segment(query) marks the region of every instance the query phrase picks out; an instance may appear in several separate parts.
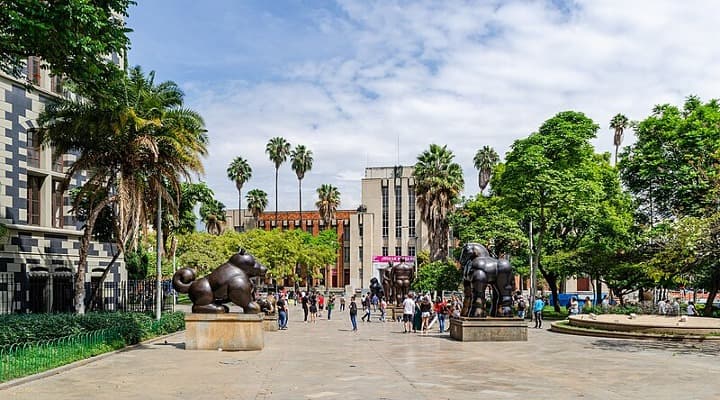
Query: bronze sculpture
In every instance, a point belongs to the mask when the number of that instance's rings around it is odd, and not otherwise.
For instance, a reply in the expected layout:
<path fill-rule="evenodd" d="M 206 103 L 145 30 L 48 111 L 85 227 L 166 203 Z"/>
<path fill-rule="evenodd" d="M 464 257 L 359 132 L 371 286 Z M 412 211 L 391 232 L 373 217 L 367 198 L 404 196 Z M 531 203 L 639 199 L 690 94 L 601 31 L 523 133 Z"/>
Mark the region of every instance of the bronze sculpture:
<path fill-rule="evenodd" d="M 257 301 L 258 305 L 260 306 L 260 310 L 267 315 L 274 315 L 276 312 L 276 300 L 274 295 L 269 295 Z"/>
<path fill-rule="evenodd" d="M 401 258 L 401 262 L 392 268 L 391 275 L 391 279 L 393 286 L 393 294 L 395 297 L 396 305 L 401 306 L 403 301 L 409 292 L 411 284 L 414 278 L 414 270 L 413 266 L 404 263 L 404 258 Z"/>
<path fill-rule="evenodd" d="M 392 281 L 392 276 L 393 263 L 389 262 L 387 267 L 380 269 L 381 273 L 381 282 L 384 294 L 388 303 L 392 304 L 394 297 L 394 293 Z"/>
<path fill-rule="evenodd" d="M 384 296 L 384 291 L 382 285 L 381 285 L 376 277 L 372 277 L 374 278 L 371 278 L 369 288 L 372 296 L 377 296 L 378 300 L 379 299 L 383 296 Z"/>
<path fill-rule="evenodd" d="M 196 274 L 194 270 L 189 268 L 181 268 L 173 276 L 173 286 L 179 293 L 188 293 L 193 304 L 192 313 L 227 313 L 230 309 L 223 304 L 230 301 L 243 308 L 244 313 L 251 314 L 261 313 L 260 307 L 254 300 L 254 286 L 251 281 L 252 277 L 264 277 L 268 270 L 242 248 L 238 253 L 234 255 L 226 262 L 206 276 L 196 280 Z"/>
<path fill-rule="evenodd" d="M 461 315 L 467 317 L 485 317 L 489 314 L 486 309 L 485 291 L 489 284 L 492 290 L 491 317 L 505 317 L 512 316 L 512 292 L 513 288 L 512 269 L 508 259 L 499 259 L 492 257 L 484 246 L 476 243 L 468 243 L 463 246 L 460 261 L 463 271 L 464 300 Z"/>

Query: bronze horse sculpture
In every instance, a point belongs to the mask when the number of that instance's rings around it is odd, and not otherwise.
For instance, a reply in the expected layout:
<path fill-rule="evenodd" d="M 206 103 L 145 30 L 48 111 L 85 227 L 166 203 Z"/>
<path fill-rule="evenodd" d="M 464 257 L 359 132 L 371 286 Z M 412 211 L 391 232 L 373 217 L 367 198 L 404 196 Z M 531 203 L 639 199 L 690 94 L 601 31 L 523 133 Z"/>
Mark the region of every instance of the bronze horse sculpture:
<path fill-rule="evenodd" d="M 196 280 L 196 272 L 189 268 L 181 268 L 173 276 L 173 286 L 179 293 L 188 293 L 193 304 L 192 313 L 227 313 L 230 309 L 223 304 L 230 301 L 243 308 L 243 313 L 254 314 L 261 312 L 260 305 L 254 301 L 254 286 L 250 278 L 265 276 L 267 269 L 248 253 L 243 248 L 240 251 L 205 277 Z"/>
<path fill-rule="evenodd" d="M 464 301 L 461 315 L 465 317 L 485 317 L 489 315 L 493 317 L 507 317 L 512 316 L 512 297 L 513 283 L 512 268 L 508 260 L 503 258 L 499 259 L 492 257 L 484 246 L 476 243 L 468 243 L 463 246 L 460 260 L 463 270 Z M 488 286 L 492 288 L 492 302 L 490 314 L 486 307 L 486 298 L 485 293 Z"/>

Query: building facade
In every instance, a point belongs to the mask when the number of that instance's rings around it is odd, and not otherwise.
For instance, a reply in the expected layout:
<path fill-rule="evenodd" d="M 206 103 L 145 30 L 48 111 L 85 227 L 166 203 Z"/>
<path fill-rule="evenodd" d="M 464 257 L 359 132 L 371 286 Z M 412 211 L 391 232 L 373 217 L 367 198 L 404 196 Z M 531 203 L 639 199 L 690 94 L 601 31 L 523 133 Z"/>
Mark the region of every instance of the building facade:
<path fill-rule="evenodd" d="M 50 76 L 47 70 L 40 68 L 42 61 L 32 56 L 27 63 L 28 80 L 35 86 L 29 91 L 21 82 L 0 73 L 0 156 L 4 162 L 0 166 L 0 223 L 8 230 L 0 241 L 0 313 L 15 312 L 45 312 L 68 311 L 72 309 L 72 284 L 77 268 L 82 230 L 70 212 L 70 199 L 67 191 L 61 192 L 61 183 L 65 176 L 65 172 L 75 159 L 74 155 L 67 153 L 54 158 L 52 149 L 41 145 L 38 135 L 31 129 L 37 127 L 36 120 L 46 105 L 65 94 L 60 80 Z M 117 250 L 113 244 L 92 242 L 89 253 L 86 283 L 99 278 Z M 106 280 L 117 281 L 125 278 L 125 269 L 120 256 Z M 78 175 L 71 181 L 71 187 L 81 184 L 84 176 Z"/>

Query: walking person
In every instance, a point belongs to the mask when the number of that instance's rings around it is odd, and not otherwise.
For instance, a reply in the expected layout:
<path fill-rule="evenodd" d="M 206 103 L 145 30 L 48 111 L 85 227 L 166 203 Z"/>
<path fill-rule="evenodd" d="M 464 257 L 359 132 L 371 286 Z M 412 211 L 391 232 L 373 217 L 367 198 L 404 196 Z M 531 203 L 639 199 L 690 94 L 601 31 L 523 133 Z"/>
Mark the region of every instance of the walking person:
<path fill-rule="evenodd" d="M 287 302 L 284 298 L 285 296 L 281 294 L 278 299 L 276 305 L 278 313 L 279 321 L 279 330 L 287 330 L 288 313 L 288 309 Z"/>
<path fill-rule="evenodd" d="M 413 318 L 415 311 L 415 302 L 413 299 L 412 294 L 408 294 L 406 298 L 403 302 L 403 313 L 404 333 L 407 333 L 411 331 L 413 322 Z"/>
<path fill-rule="evenodd" d="M 325 298 L 321 292 L 318 297 L 318 316 L 322 318 L 322 311 L 324 310 L 325 302 Z"/>
<path fill-rule="evenodd" d="M 364 310 L 364 314 L 361 318 L 364 322 L 370 322 L 371 314 L 371 304 L 370 294 L 368 293 L 364 298 L 362 302 L 362 303 Z M 367 317 L 367 321 L 366 320 Z"/>
<path fill-rule="evenodd" d="M 339 309 L 341 312 L 345 310 L 346 304 L 346 302 L 344 296 L 341 296 L 340 299 L 340 309 Z"/>
<path fill-rule="evenodd" d="M 435 302 L 434 307 L 434 311 L 437 315 L 439 327 L 439 333 L 444 333 L 445 329 L 445 321 L 447 314 L 447 304 L 445 301 L 438 297 Z"/>
<path fill-rule="evenodd" d="M 381 316 L 380 318 L 381 322 L 385 322 L 386 320 L 386 311 L 387 303 L 384 296 L 382 296 L 379 303 L 380 313 L 381 311 Z"/>
<path fill-rule="evenodd" d="M 377 311 L 377 310 L 379 303 L 379 299 L 377 295 L 375 294 L 373 294 L 371 299 L 371 303 L 373 308 L 373 311 Z"/>
<path fill-rule="evenodd" d="M 310 323 L 316 323 L 318 309 L 317 308 L 317 298 L 315 294 L 313 293 L 310 297 L 310 301 L 309 299 L 310 304 L 309 308 L 310 314 Z"/>
<path fill-rule="evenodd" d="M 425 334 L 427 332 L 429 324 L 429 320 L 431 313 L 432 306 L 429 299 L 427 295 L 423 297 L 420 305 L 421 319 L 422 317 L 421 328 L 421 334 Z"/>
<path fill-rule="evenodd" d="M 545 305 L 545 301 L 541 298 L 537 298 L 534 304 L 533 311 L 535 319 L 535 328 L 542 328 L 542 311 Z"/>
<path fill-rule="evenodd" d="M 357 314 L 357 305 L 355 301 L 355 296 L 352 296 L 350 300 L 349 308 L 349 312 L 351 323 L 353 328 L 352 331 L 357 331 L 357 322 L 356 318 Z"/>
<path fill-rule="evenodd" d="M 304 322 L 306 323 L 308 322 L 309 304 L 309 299 L 307 294 L 303 293 L 302 292 L 301 303 L 304 314 Z"/>
<path fill-rule="evenodd" d="M 517 314 L 518 318 L 523 319 L 525 318 L 525 314 L 527 306 L 525 299 L 525 297 L 521 294 L 520 294 L 517 300 Z"/>
<path fill-rule="evenodd" d="M 334 307 L 335 298 L 334 295 L 330 295 L 329 300 L 328 298 L 327 311 L 328 314 L 327 319 L 330 320 L 331 318 L 331 314 Z"/>

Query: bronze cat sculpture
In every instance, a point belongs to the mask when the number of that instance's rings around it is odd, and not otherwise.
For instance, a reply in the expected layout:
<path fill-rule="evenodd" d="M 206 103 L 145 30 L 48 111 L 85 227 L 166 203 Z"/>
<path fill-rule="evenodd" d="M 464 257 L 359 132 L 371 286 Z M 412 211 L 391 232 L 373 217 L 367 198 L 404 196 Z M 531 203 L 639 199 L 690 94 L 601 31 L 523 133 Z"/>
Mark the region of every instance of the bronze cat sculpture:
<path fill-rule="evenodd" d="M 231 302 L 243 308 L 244 313 L 251 314 L 261 313 L 260 307 L 254 300 L 254 287 L 250 278 L 255 277 L 264 277 L 267 271 L 266 267 L 261 264 L 251 255 L 242 249 L 226 262 L 206 276 L 196 280 L 196 271 L 189 268 L 181 268 L 173 276 L 173 286 L 179 293 L 188 293 L 193 304 L 192 313 L 227 313 L 230 309 L 223 303 Z"/>

